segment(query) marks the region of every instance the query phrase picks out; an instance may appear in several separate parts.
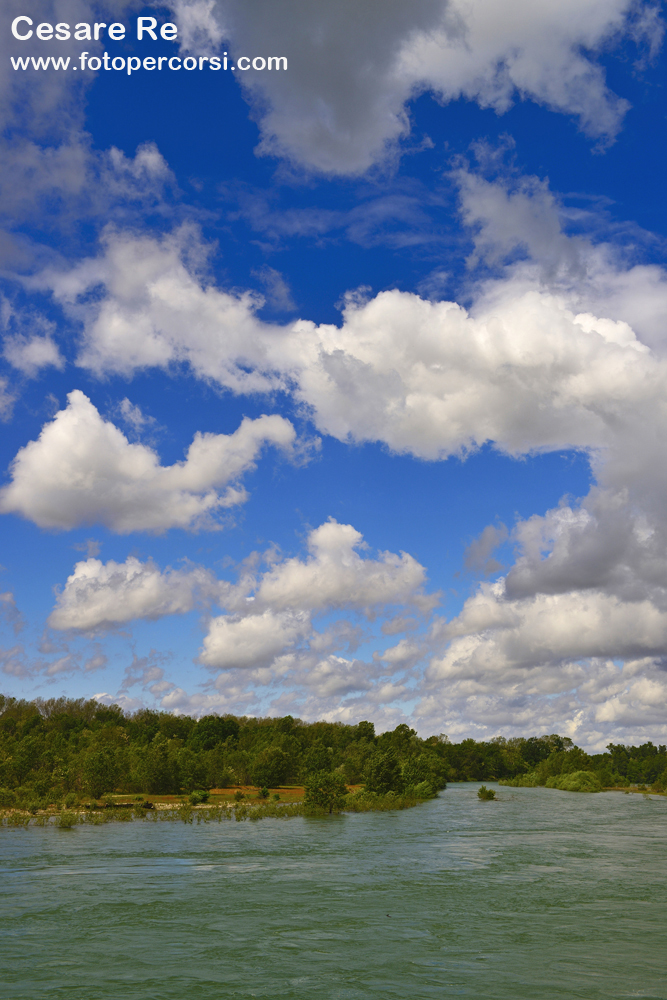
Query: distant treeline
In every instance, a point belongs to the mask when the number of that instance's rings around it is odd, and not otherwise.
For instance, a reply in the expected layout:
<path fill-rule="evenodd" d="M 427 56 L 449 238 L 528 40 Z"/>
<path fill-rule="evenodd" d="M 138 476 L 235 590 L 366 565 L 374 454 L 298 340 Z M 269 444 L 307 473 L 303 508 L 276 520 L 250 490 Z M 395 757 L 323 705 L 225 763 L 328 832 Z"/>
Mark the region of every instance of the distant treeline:
<path fill-rule="evenodd" d="M 551 776 L 593 770 L 603 786 L 651 785 L 660 791 L 667 788 L 667 747 L 646 743 L 639 747 L 609 744 L 608 753 L 590 756 L 559 735 L 453 743 L 444 735 L 421 739 L 406 724 L 377 736 L 372 722 L 364 721 L 357 725 L 323 722 L 306 723 L 294 718 L 259 718 L 210 715 L 197 719 L 149 710 L 127 714 L 117 705 L 105 706 L 94 700 L 40 699 L 31 702 L 0 696 L 0 808 L 35 801 L 42 803 L 100 796 L 105 793 L 179 794 L 204 789 L 254 785 L 260 789 L 307 783 L 312 776 L 336 772 L 348 784 L 359 784 L 378 795 L 444 788 L 447 781 L 502 780 L 528 775 L 530 783 L 545 784 Z"/>

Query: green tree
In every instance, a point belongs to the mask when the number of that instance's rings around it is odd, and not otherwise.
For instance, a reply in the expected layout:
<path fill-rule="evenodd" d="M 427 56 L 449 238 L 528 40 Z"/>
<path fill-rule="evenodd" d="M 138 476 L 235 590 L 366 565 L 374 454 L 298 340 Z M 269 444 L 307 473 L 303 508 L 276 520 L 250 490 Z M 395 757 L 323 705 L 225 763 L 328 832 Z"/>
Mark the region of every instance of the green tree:
<path fill-rule="evenodd" d="M 332 748 L 324 746 L 320 741 L 316 741 L 305 753 L 303 759 L 303 769 L 306 774 L 333 770 L 333 753 Z"/>
<path fill-rule="evenodd" d="M 112 792 L 115 786 L 117 774 L 115 755 L 113 748 L 108 745 L 97 746 L 93 745 L 83 751 L 81 762 L 81 772 L 85 788 L 91 796 L 97 799 L 105 792 Z"/>
<path fill-rule="evenodd" d="M 385 794 L 390 791 L 402 791 L 404 786 L 400 764 L 395 752 L 391 748 L 385 751 L 377 750 L 369 758 L 366 766 L 365 783 L 365 789 L 381 794 Z"/>
<path fill-rule="evenodd" d="M 259 753 L 252 763 L 251 772 L 253 784 L 257 787 L 276 787 L 284 783 L 289 772 L 290 762 L 289 756 L 278 747 L 271 746 Z"/>
<path fill-rule="evenodd" d="M 311 773 L 306 780 L 304 803 L 308 806 L 313 806 L 325 810 L 330 814 L 341 811 L 345 804 L 345 797 L 347 793 L 347 788 L 343 775 L 338 772 L 322 771 Z"/>

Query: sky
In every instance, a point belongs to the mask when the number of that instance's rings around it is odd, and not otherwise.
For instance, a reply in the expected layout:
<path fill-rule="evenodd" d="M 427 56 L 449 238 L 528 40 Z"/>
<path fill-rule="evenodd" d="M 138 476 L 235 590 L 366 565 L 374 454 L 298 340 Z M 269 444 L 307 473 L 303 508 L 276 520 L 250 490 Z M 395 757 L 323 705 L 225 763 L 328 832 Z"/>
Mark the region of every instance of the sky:
<path fill-rule="evenodd" d="M 281 715 L 355 723 L 370 718 L 380 731 L 406 722 L 420 733 L 484 739 L 559 732 L 587 749 L 667 738 L 667 336 L 666 61 L 661 5 L 639 0 L 346 0 L 180 0 L 148 6 L 123 0 L 4 0 L 0 33 L 0 206 L 0 449 L 0 691 L 19 698 L 72 697 L 187 714 Z"/>

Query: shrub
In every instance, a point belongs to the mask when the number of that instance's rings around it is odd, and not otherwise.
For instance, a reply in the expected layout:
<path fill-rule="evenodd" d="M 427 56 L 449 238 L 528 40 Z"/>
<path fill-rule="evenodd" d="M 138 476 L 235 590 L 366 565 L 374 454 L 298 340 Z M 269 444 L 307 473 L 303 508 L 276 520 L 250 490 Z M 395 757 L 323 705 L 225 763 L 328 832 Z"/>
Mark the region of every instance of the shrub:
<path fill-rule="evenodd" d="M 602 791 L 602 786 L 597 775 L 591 771 L 582 771 L 584 770 L 552 777 L 547 780 L 547 787 L 562 790 L 576 792 L 598 792 Z"/>
<path fill-rule="evenodd" d="M 258 798 L 263 799 L 265 799 L 264 800 L 269 798 L 269 791 L 267 787 L 263 787 L 259 790 L 258 794 Z"/>
<path fill-rule="evenodd" d="M 425 780 L 405 790 L 407 795 L 420 799 L 429 799 L 437 796 L 437 792 L 429 781 Z"/>
<path fill-rule="evenodd" d="M 190 793 L 189 798 L 190 805 L 196 805 L 208 802 L 210 795 L 209 791 L 201 790 L 195 790 Z"/>
<path fill-rule="evenodd" d="M 495 790 L 489 789 L 483 784 L 479 789 L 477 793 L 478 799 L 485 801 L 490 801 L 495 800 Z"/>
<path fill-rule="evenodd" d="M 305 788 L 304 805 L 331 813 L 341 811 L 345 805 L 347 789 L 344 776 L 338 772 L 319 771 L 312 774 L 306 779 Z"/>
<path fill-rule="evenodd" d="M 0 788 L 0 808 L 10 808 L 16 805 L 17 798 L 16 794 L 13 790 L 5 788 Z"/>
<path fill-rule="evenodd" d="M 56 825 L 62 829 L 72 829 L 78 821 L 78 818 L 76 814 L 72 812 L 61 812 L 57 819 Z"/>
<path fill-rule="evenodd" d="M 234 795 L 235 800 L 238 804 L 239 803 L 245 798 L 245 796 L 243 792 L 239 790 L 237 790 Z"/>

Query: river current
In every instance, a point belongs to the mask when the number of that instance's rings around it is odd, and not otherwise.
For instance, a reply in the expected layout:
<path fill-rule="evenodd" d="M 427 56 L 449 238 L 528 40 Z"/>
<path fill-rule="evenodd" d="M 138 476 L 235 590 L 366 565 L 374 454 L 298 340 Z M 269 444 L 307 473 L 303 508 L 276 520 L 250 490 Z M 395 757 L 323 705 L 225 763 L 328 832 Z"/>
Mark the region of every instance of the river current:
<path fill-rule="evenodd" d="M 467 997 L 476 1000 L 560 1000 L 640 997 L 667 1000 L 667 799 L 617 793 L 579 794 L 543 789 L 496 788 L 499 802 L 479 802 L 476 784 L 453 784 L 434 801 L 404 812 L 203 824 L 132 822 L 61 830 L 50 826 L 0 830 L 0 994 L 8 1000 L 134 1000 L 208 1000 L 214 998 L 288 998 L 336 1000 Z"/>

